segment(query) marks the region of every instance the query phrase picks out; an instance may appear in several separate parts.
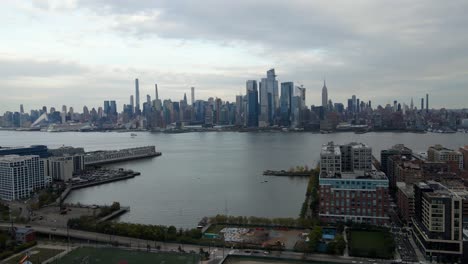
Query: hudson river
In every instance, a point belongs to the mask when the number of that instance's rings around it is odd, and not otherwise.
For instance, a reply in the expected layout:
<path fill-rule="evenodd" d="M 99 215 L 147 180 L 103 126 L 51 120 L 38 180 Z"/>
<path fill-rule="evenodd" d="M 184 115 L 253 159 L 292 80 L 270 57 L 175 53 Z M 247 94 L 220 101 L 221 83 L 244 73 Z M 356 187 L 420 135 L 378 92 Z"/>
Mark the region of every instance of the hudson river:
<path fill-rule="evenodd" d="M 212 216 L 218 214 L 273 217 L 297 217 L 305 194 L 307 179 L 281 177 L 261 176 L 264 169 L 287 169 L 292 166 L 301 165 L 315 166 L 319 158 L 321 145 L 331 141 L 338 143 L 347 143 L 353 141 L 368 143 L 373 149 L 373 154 L 378 158 L 381 150 L 398 143 L 403 143 L 417 152 L 426 152 L 428 145 L 441 144 L 451 148 L 457 148 L 468 143 L 468 134 L 457 133 L 453 134 L 373 133 L 360 134 L 348 133 L 324 134 L 300 133 L 253 133 L 219 132 L 173 134 L 157 134 L 140 132 L 133 138 L 127 133 L 106 132 L 80 133 L 69 132 L 63 133 L 28 132 L 0 131 L 0 146 L 25 146 L 35 144 L 43 144 L 53 148 L 65 146 L 84 147 L 86 151 L 116 149 L 149 145 L 156 145 L 157 150 L 164 154 L 159 157 L 115 164 L 111 166 L 131 169 L 141 172 L 141 176 L 127 180 L 74 191 L 68 198 L 67 202 L 90 204 L 110 204 L 117 200 L 121 205 L 130 206 L 132 210 L 121 217 L 119 221 L 154 224 L 174 225 L 178 227 L 194 227 L 203 216 Z"/>

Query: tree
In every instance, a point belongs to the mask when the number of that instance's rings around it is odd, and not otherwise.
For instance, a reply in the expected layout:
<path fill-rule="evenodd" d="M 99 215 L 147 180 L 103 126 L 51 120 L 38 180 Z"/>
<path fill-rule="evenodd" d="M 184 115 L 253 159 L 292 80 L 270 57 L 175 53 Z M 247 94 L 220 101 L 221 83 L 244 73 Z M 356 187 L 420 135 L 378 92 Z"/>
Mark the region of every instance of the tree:
<path fill-rule="evenodd" d="M 120 210 L 120 203 L 118 202 L 113 202 L 110 208 L 112 212 L 119 210 Z"/>
<path fill-rule="evenodd" d="M 336 242 L 335 249 L 335 254 L 342 255 L 346 247 L 346 241 L 345 241 L 343 236 L 341 235 L 337 235 L 335 238 L 335 244 Z"/>
<path fill-rule="evenodd" d="M 315 226 L 313 230 L 310 232 L 309 237 L 309 250 L 312 250 L 310 251 L 315 252 L 322 236 L 322 228 L 319 226 Z"/>

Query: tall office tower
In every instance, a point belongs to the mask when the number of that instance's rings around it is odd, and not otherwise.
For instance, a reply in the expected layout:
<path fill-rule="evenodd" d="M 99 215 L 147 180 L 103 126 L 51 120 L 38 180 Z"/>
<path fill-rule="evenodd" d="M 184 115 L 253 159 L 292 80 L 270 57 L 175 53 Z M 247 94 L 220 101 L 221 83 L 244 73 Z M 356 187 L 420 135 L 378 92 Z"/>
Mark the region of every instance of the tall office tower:
<path fill-rule="evenodd" d="M 351 110 L 353 113 L 356 112 L 357 104 L 357 99 L 355 95 L 352 95 L 352 110 Z"/>
<path fill-rule="evenodd" d="M 110 111 L 110 102 L 106 100 L 105 102 L 104 100 L 104 113 L 105 115 L 109 115 Z"/>
<path fill-rule="evenodd" d="M 130 106 L 132 107 L 132 111 L 133 113 L 135 108 L 134 101 L 134 97 L 132 94 L 130 97 Z"/>
<path fill-rule="evenodd" d="M 355 109 L 356 107 L 356 112 L 359 113 L 361 111 L 360 106 L 360 99 L 356 99 L 356 104 Z"/>
<path fill-rule="evenodd" d="M 235 125 L 239 126 L 242 125 L 243 125 L 243 111 L 244 113 L 243 104 L 243 96 L 241 95 L 236 95 L 236 101 L 235 108 L 236 106 L 235 119 Z"/>
<path fill-rule="evenodd" d="M 401 110 L 401 105 L 399 102 L 397 106 L 397 110 L 399 113 L 402 109 Z"/>
<path fill-rule="evenodd" d="M 42 112 L 45 113 L 47 113 L 47 107 L 45 106 L 42 107 Z"/>
<path fill-rule="evenodd" d="M 291 110 L 294 85 L 294 83 L 292 82 L 283 82 L 285 83 L 281 83 L 281 88 L 280 107 L 280 111 L 281 125 L 284 126 L 290 126 L 291 124 Z"/>
<path fill-rule="evenodd" d="M 36 155 L 27 155 L 23 156 L 15 155 L 0 156 L 0 200 L 6 200 L 10 201 L 20 199 L 28 198 L 34 190 L 45 188 L 46 183 L 46 179 L 44 175 L 44 162 Z"/>
<path fill-rule="evenodd" d="M 187 97 L 185 92 L 184 94 L 184 96 L 183 100 L 185 104 L 186 106 L 187 104 Z"/>
<path fill-rule="evenodd" d="M 24 109 L 23 104 L 20 104 L 20 113 L 23 114 L 24 114 Z"/>
<path fill-rule="evenodd" d="M 397 102 L 395 99 L 393 102 L 393 111 L 396 112 L 397 110 Z"/>
<path fill-rule="evenodd" d="M 427 93 L 426 95 L 426 113 L 428 113 L 429 109 L 429 98 Z"/>
<path fill-rule="evenodd" d="M 113 115 L 117 115 L 117 109 L 116 102 L 117 101 L 114 100 L 110 101 L 110 113 Z"/>
<path fill-rule="evenodd" d="M 249 127 L 258 127 L 259 125 L 259 109 L 258 96 L 257 81 L 255 80 L 248 80 L 246 83 L 246 95 L 247 99 L 246 116 L 246 126 Z"/>
<path fill-rule="evenodd" d="M 296 87 L 295 92 L 294 94 L 300 97 L 300 99 L 302 107 L 305 107 L 306 95 L 306 88 L 305 88 L 301 85 L 300 87 Z"/>
<path fill-rule="evenodd" d="M 327 110 L 328 110 L 328 93 L 325 80 L 324 81 L 324 82 L 322 90 L 322 107 Z"/>
<path fill-rule="evenodd" d="M 66 113 L 67 111 L 67 107 L 68 106 L 64 105 L 62 107 L 62 112 Z"/>
<path fill-rule="evenodd" d="M 139 112 L 140 110 L 140 103 L 139 86 L 139 81 L 137 77 L 135 80 L 135 112 Z"/>
<path fill-rule="evenodd" d="M 260 116 L 259 125 L 263 127 L 265 126 L 272 125 L 274 120 L 274 114 L 279 104 L 278 99 L 278 81 L 276 80 L 275 69 L 271 69 L 267 71 L 267 78 L 262 78 L 260 85 Z"/>
<path fill-rule="evenodd" d="M 278 82 L 276 79 L 277 76 L 274 69 L 269 69 L 271 70 L 267 71 L 267 79 L 269 80 L 268 85 L 271 86 L 271 90 L 273 98 L 273 105 L 272 109 L 273 111 L 273 115 L 279 107 L 279 91 Z"/>
<path fill-rule="evenodd" d="M 155 84 L 155 100 L 158 100 L 159 99 L 158 90 L 158 86 L 159 85 Z"/>
<path fill-rule="evenodd" d="M 151 98 L 149 94 L 145 97 L 147 98 L 146 101 L 148 104 L 149 105 L 151 105 Z"/>
<path fill-rule="evenodd" d="M 102 107 L 98 107 L 98 109 L 97 113 L 99 118 L 103 117 L 103 108 Z"/>
<path fill-rule="evenodd" d="M 192 107 L 195 102 L 195 87 L 191 87 L 191 103 Z"/>
<path fill-rule="evenodd" d="M 424 110 L 424 98 L 421 98 L 421 110 Z"/>
<path fill-rule="evenodd" d="M 369 99 L 368 105 L 369 109 L 372 109 L 371 99 L 370 101 Z"/>
<path fill-rule="evenodd" d="M 410 108 L 412 111 L 414 107 L 413 98 L 411 98 L 410 107 Z"/>

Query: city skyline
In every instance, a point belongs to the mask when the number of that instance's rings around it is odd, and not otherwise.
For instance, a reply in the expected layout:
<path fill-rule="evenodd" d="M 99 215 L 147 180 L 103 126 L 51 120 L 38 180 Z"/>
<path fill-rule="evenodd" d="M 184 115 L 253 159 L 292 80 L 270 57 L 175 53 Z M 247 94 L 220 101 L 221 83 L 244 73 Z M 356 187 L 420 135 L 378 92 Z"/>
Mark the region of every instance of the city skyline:
<path fill-rule="evenodd" d="M 120 106 L 128 100 L 128 91 L 132 89 L 135 76 L 141 80 L 140 93 L 153 95 L 155 82 L 159 87 L 160 97 L 179 101 L 192 86 L 197 88 L 197 98 L 217 97 L 235 103 L 235 96 L 245 92 L 245 80 L 259 80 L 265 69 L 276 68 L 279 83 L 291 81 L 308 89 L 307 105 L 321 105 L 320 89 L 325 75 L 330 98 L 343 103 L 350 95 L 355 94 L 381 105 L 392 104 L 393 100 L 408 102 L 412 96 L 416 103 L 428 92 L 431 96 L 430 105 L 434 108 L 465 108 L 464 96 L 468 81 L 463 71 L 468 67 L 468 55 L 465 48 L 468 40 L 462 26 L 468 22 L 464 14 L 467 4 L 460 1 L 452 1 L 450 5 L 438 2 L 414 1 L 410 3 L 395 2 L 380 4 L 369 1 L 353 4 L 353 8 L 337 8 L 337 3 L 319 2 L 309 3 L 297 2 L 279 3 L 261 2 L 211 3 L 209 7 L 177 2 L 123 1 L 32 1 L 26 2 L 6 1 L 0 13 L 7 27 L 2 27 L 3 43 L 0 47 L 1 91 L 0 112 L 17 109 L 21 103 L 28 109 L 37 109 L 45 105 L 59 107 L 63 104 L 79 110 L 83 105 L 98 106 L 110 93 Z M 232 24 L 226 17 L 248 17 L 245 21 Z M 278 19 L 274 14 L 287 16 L 295 19 Z M 351 4 L 343 2 L 340 7 Z"/>
<path fill-rule="evenodd" d="M 36 108 L 26 105 L 22 103 L 17 106 L 17 109 L 7 109 L 0 113 L 11 112 L 27 113 L 31 111 L 47 108 L 58 109 L 62 109 L 62 111 L 67 108 L 78 113 L 82 113 L 81 109 L 85 108 L 98 110 L 100 107 L 106 113 L 106 103 L 114 102 L 114 112 L 121 112 L 125 110 L 125 105 L 131 106 L 136 110 L 142 111 L 141 106 L 141 99 L 148 98 L 144 101 L 152 102 L 151 96 L 151 92 L 140 94 L 140 79 L 136 77 L 133 81 L 133 92 L 128 90 L 127 99 L 117 100 L 107 94 L 107 97 L 97 99 L 98 105 L 89 105 L 84 103 L 83 105 L 71 105 L 61 104 L 57 102 L 50 105 L 43 105 Z M 299 87 L 294 81 L 280 81 L 274 78 L 275 94 L 277 101 L 274 108 L 281 109 L 280 101 L 281 95 L 280 86 L 285 84 L 294 86 L 290 95 L 299 96 L 304 96 L 304 101 L 307 102 L 306 96 L 301 94 L 308 89 L 301 84 Z M 317 106 L 328 107 L 328 102 L 344 104 L 349 98 L 339 101 L 335 101 L 333 97 L 328 97 L 328 90 L 326 84 L 326 80 L 323 80 L 321 91 L 315 91 L 319 94 L 308 94 L 308 97 L 319 97 L 320 101 L 316 104 L 307 105 L 307 103 L 304 104 L 305 107 Z M 225 98 L 216 97 L 208 95 L 208 97 L 204 98 L 195 97 L 195 91 L 196 87 L 192 86 L 189 90 L 191 95 L 190 106 L 193 106 L 196 100 L 207 101 L 211 98 L 216 99 L 221 99 L 222 102 L 236 103 L 236 98 L 231 101 Z M 418 97 L 421 101 L 421 107 L 415 104 L 414 108 L 419 110 L 423 109 L 427 111 L 431 109 L 438 110 L 443 108 L 452 109 L 448 107 L 435 108 L 427 102 L 429 94 L 425 93 Z M 384 108 L 389 105 L 392 106 L 395 102 L 402 103 L 401 107 L 406 106 L 413 110 L 413 97 L 406 98 L 401 101 L 397 100 L 390 101 L 386 103 L 376 103 L 375 107 L 380 106 Z M 167 98 L 159 96 L 159 91 L 158 84 L 154 83 L 153 92 L 155 95 L 154 99 L 163 101 L 168 100 L 175 102 L 186 100 L 187 92 L 182 92 L 182 98 Z M 249 82 L 258 82 L 261 88 L 262 79 L 266 82 L 268 78 L 263 78 L 260 76 L 258 79 L 246 80 L 247 89 L 244 86 L 244 90 L 234 96 L 248 96 L 249 86 Z M 258 96 L 257 100 L 260 109 L 262 104 L 262 99 Z M 360 95 L 350 94 L 345 96 L 352 96 L 353 100 Z M 274 68 L 267 71 L 267 77 L 270 71 L 275 72 Z M 260 94 L 260 88 L 258 88 L 258 94 Z M 410 100 L 410 104 L 405 100 Z M 357 103 L 353 101 L 353 106 Z M 264 94 L 271 93 L 269 91 Z"/>

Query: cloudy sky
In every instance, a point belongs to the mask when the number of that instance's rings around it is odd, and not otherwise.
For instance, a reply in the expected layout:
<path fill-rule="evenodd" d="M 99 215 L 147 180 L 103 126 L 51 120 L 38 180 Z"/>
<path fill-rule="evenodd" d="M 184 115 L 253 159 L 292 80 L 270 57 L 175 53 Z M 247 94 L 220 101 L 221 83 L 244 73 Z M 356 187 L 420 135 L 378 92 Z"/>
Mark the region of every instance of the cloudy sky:
<path fill-rule="evenodd" d="M 280 81 L 292 81 L 307 87 L 307 104 L 320 104 L 320 92 L 324 76 L 327 80 L 329 97 L 335 102 L 344 101 L 354 93 L 363 100 L 373 100 L 373 105 L 390 103 L 393 99 L 409 103 L 412 96 L 417 103 L 426 93 L 430 94 L 431 107 L 468 108 L 468 1 L 415 0 L 409 1 L 281 1 L 157 0 L 3 0 L 0 12 L 0 113 L 9 110 L 18 111 L 21 103 L 25 105 L 25 109 L 66 105 L 81 111 L 83 105 L 101 106 L 103 100 L 117 100 L 119 111 L 134 90 L 134 78 L 140 78 L 140 94 L 154 94 L 154 83 L 158 83 L 161 97 L 180 100 L 185 92 L 189 95 L 191 86 L 196 86 L 196 99 L 206 99 L 211 96 L 233 101 L 237 94 L 244 93 L 246 79 L 261 79 L 269 68 L 275 68 Z"/>

